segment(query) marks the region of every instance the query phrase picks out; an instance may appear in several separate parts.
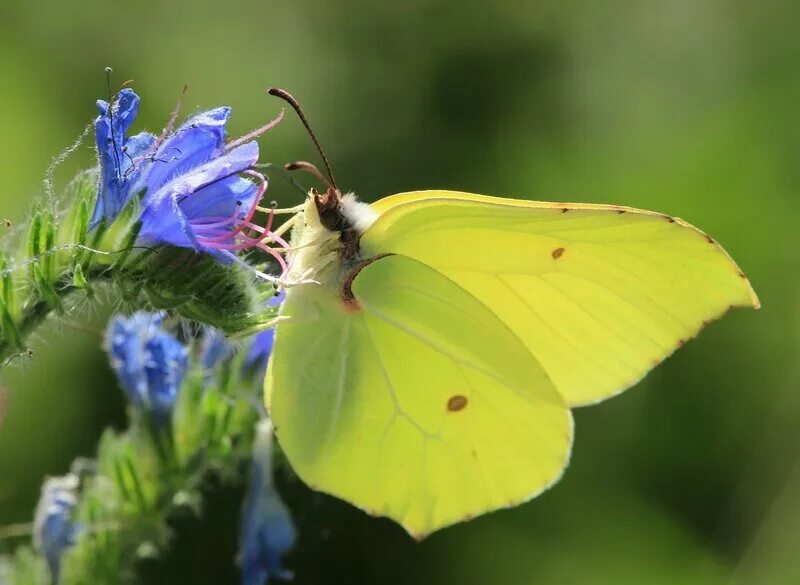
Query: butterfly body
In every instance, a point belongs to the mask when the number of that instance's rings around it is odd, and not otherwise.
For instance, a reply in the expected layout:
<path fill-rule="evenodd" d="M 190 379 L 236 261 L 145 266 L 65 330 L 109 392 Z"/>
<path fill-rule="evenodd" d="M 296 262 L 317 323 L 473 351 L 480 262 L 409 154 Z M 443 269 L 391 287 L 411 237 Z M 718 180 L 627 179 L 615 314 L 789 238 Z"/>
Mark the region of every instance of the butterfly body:
<path fill-rule="evenodd" d="M 330 189 L 326 194 L 312 192 L 308 198 L 300 220 L 294 228 L 292 236 L 292 247 L 297 250 L 293 258 L 292 270 L 288 274 L 288 281 L 312 280 L 324 287 L 334 287 L 346 279 L 347 273 L 361 258 L 358 243 L 360 236 L 377 218 L 378 214 L 367 205 L 356 200 L 353 194 L 342 195 L 338 190 Z"/>
<path fill-rule="evenodd" d="M 267 403 L 281 446 L 300 477 L 313 487 L 342 498 L 373 514 L 392 518 L 417 537 L 467 518 L 528 500 L 558 481 L 568 463 L 574 434 L 570 407 L 598 402 L 629 387 L 713 319 L 734 306 L 759 306 L 744 275 L 716 242 L 680 220 L 660 214 L 613 206 L 530 202 L 443 191 L 408 193 L 389 197 L 369 206 L 331 188 L 326 194 L 312 193 L 293 234 L 290 281 L 304 282 L 288 288 L 266 382 Z"/>

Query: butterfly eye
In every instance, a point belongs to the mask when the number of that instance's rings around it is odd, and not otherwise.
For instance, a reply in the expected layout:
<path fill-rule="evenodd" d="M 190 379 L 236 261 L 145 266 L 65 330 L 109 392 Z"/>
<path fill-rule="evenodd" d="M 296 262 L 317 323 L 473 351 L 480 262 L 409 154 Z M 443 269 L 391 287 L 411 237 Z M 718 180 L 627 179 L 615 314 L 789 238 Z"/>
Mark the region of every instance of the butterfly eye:
<path fill-rule="evenodd" d="M 341 194 L 337 189 L 329 188 L 324 194 L 314 193 L 316 207 L 320 219 L 320 223 L 327 229 L 331 231 L 341 231 L 345 226 L 345 221 L 341 206 Z"/>

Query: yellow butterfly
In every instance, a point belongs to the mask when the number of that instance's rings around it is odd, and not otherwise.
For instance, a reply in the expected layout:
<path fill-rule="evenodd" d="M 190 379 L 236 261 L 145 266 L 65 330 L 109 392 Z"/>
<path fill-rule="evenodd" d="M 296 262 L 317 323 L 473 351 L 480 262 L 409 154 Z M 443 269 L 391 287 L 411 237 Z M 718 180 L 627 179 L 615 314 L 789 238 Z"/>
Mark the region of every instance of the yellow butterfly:
<path fill-rule="evenodd" d="M 596 403 L 626 390 L 707 324 L 733 307 L 759 307 L 759 301 L 742 271 L 714 239 L 683 221 L 667 215 L 620 206 L 534 202 L 447 191 L 422 191 L 389 196 L 369 206 L 340 191 L 333 185 L 324 193 L 312 192 L 293 230 L 290 281 L 303 283 L 288 287 L 265 384 L 267 404 L 282 448 L 298 475 L 311 487 L 346 500 L 373 515 L 390 517 L 416 538 L 474 516 L 527 501 L 557 482 L 568 464 L 573 438 L 572 407 Z"/>

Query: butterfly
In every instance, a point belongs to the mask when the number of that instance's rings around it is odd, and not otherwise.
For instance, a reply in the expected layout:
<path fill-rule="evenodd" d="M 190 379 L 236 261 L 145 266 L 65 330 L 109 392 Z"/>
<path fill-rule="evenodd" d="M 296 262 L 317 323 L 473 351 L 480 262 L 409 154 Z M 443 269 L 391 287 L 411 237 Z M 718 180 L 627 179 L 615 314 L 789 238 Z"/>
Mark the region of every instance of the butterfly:
<path fill-rule="evenodd" d="M 287 289 L 265 382 L 266 402 L 281 447 L 298 476 L 313 488 L 345 500 L 373 515 L 390 517 L 418 539 L 449 525 L 530 500 L 557 482 L 568 466 L 573 440 L 572 408 L 596 403 L 625 391 L 709 323 L 735 307 L 759 307 L 759 301 L 743 272 L 715 240 L 677 217 L 615 205 L 548 203 L 438 190 L 395 194 L 368 205 L 337 189 L 330 169 L 331 186 L 323 193 L 312 191 L 293 228 L 290 278 L 302 283 Z"/>

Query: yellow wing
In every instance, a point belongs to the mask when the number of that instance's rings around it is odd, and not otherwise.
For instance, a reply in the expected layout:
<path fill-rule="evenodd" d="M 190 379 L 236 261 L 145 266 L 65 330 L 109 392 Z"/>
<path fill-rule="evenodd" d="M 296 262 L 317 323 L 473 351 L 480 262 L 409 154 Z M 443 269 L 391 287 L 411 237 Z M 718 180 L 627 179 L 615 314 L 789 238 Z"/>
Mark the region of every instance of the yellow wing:
<path fill-rule="evenodd" d="M 372 205 L 382 215 L 362 236 L 360 244 L 364 255 L 392 252 L 414 258 L 437 270 L 480 300 L 518 336 L 542 365 L 570 407 L 594 403 L 627 389 L 708 323 L 734 307 L 759 307 L 758 299 L 738 266 L 712 238 L 679 219 L 657 213 L 616 206 L 531 202 L 444 191 L 431 191 L 392 195 Z"/>
<path fill-rule="evenodd" d="M 339 290 L 307 284 L 290 289 L 282 311 L 289 319 L 278 327 L 266 382 L 268 407 L 281 446 L 298 475 L 312 487 L 347 500 L 371 514 L 391 517 L 416 537 L 479 514 L 520 503 L 540 493 L 559 478 L 568 461 L 572 438 L 572 421 L 569 409 L 542 369 L 515 335 L 482 304 L 431 268 L 399 255 L 364 261 Z"/>

